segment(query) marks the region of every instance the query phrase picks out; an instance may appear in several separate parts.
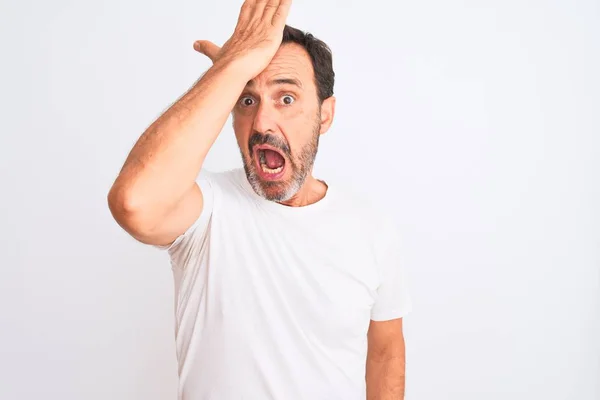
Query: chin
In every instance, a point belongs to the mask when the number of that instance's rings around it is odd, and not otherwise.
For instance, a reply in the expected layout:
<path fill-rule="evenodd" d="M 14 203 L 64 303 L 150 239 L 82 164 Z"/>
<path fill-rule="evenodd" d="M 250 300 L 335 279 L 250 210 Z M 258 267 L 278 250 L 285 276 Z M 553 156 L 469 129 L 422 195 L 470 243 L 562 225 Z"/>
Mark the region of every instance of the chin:
<path fill-rule="evenodd" d="M 256 171 L 253 165 L 245 162 L 244 167 L 247 178 L 254 191 L 260 196 L 270 201 L 283 202 L 289 200 L 295 196 L 302 186 L 304 179 L 297 179 L 301 177 L 292 174 L 287 179 L 284 175 L 281 179 L 275 181 L 271 180 L 266 180 L 261 177 L 261 174 Z"/>
<path fill-rule="evenodd" d="M 267 200 L 278 202 L 283 202 L 292 198 L 299 190 L 301 186 L 298 182 L 290 179 L 286 180 L 272 181 L 263 179 L 254 171 L 246 171 L 247 178 L 251 186 L 256 193 Z"/>
<path fill-rule="evenodd" d="M 266 145 L 256 146 L 250 157 L 246 158 L 242 153 L 244 168 L 248 181 L 255 192 L 260 196 L 268 200 L 278 202 L 284 202 L 290 200 L 299 192 L 307 178 L 309 168 L 305 165 L 299 166 L 286 156 L 282 154 L 281 155 L 284 160 L 283 164 L 279 170 L 265 168 L 264 159 L 259 152 L 264 149 L 271 149 L 278 150 Z"/>

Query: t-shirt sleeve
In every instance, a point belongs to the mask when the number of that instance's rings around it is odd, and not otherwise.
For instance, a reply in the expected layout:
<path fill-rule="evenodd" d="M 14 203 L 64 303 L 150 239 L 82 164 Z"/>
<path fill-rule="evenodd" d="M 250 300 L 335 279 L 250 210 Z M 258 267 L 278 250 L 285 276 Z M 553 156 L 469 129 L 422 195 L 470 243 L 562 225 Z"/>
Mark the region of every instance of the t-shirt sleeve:
<path fill-rule="evenodd" d="M 184 269 L 190 259 L 197 257 L 199 253 L 206 245 L 207 239 L 209 234 L 210 222 L 214 206 L 214 181 L 211 177 L 210 173 L 203 171 L 199 176 L 196 182 L 201 190 L 203 198 L 203 207 L 200 215 L 187 230 L 173 241 L 170 245 L 156 246 L 158 249 L 167 250 L 170 257 L 172 266 L 176 268 Z"/>
<path fill-rule="evenodd" d="M 371 310 L 371 320 L 376 321 L 384 321 L 403 317 L 411 311 L 412 307 L 411 297 L 410 297 L 405 267 L 402 256 L 400 238 L 395 231 L 386 236 L 385 243 L 378 258 L 378 267 L 380 282 L 377 291 L 377 298 Z"/>

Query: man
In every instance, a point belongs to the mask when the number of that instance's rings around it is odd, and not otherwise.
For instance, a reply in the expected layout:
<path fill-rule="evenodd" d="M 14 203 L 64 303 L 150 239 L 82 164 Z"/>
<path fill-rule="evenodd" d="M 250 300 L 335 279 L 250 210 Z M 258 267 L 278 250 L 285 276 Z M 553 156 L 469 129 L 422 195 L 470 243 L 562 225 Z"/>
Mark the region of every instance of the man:
<path fill-rule="evenodd" d="M 220 48 L 208 41 L 195 42 L 194 48 L 212 59 L 213 65 L 196 84 L 147 129 L 132 150 L 108 197 L 110 209 L 118 223 L 137 240 L 169 250 L 176 284 L 176 337 L 180 379 L 179 398 L 187 400 L 292 399 L 404 399 L 404 343 L 401 318 L 410 310 L 410 301 L 399 261 L 397 235 L 392 225 L 355 197 L 347 195 L 336 185 L 311 176 L 320 136 L 328 130 L 334 118 L 333 73 L 330 49 L 315 37 L 285 25 L 292 0 L 248 0 L 243 4 L 233 36 Z M 214 174 L 201 168 L 207 154 L 231 112 L 244 168 Z"/>

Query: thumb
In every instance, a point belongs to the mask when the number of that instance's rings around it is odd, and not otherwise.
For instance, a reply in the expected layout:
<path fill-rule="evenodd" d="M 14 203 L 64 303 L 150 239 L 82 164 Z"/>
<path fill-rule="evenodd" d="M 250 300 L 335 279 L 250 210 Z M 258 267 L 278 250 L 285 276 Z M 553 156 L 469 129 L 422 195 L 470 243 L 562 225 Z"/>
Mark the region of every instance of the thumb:
<path fill-rule="evenodd" d="M 217 55 L 220 50 L 220 47 L 209 41 L 203 40 L 199 40 L 195 42 L 193 46 L 195 50 L 207 56 L 214 62 Z"/>

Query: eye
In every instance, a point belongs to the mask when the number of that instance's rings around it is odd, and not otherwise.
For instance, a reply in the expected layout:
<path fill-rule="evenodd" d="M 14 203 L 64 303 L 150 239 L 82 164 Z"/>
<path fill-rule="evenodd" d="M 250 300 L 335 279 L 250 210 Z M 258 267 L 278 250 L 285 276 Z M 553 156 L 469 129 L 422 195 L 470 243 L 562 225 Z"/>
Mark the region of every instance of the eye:
<path fill-rule="evenodd" d="M 248 96 L 243 96 L 245 97 L 240 98 L 239 103 L 242 107 L 248 107 L 253 105 L 254 104 L 254 100 L 253 98 Z"/>
<path fill-rule="evenodd" d="M 289 95 L 285 95 L 281 97 L 283 104 L 288 105 L 292 104 L 295 100 L 295 99 L 293 96 Z"/>

